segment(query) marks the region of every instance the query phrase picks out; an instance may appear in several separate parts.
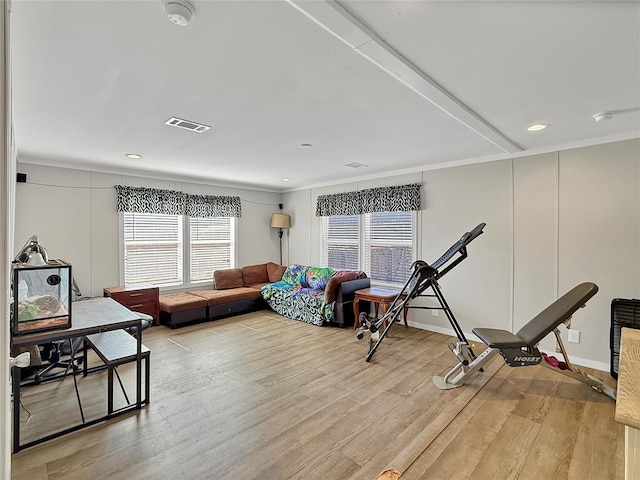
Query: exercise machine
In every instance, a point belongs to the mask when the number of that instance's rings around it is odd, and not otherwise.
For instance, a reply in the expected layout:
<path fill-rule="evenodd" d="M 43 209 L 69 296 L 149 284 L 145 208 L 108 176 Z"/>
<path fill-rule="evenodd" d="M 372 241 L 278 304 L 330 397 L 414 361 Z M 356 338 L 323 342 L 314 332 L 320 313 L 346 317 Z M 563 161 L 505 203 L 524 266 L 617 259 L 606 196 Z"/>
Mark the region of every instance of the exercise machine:
<path fill-rule="evenodd" d="M 466 338 L 444 297 L 438 284 L 439 280 L 467 257 L 467 246 L 482 233 L 486 223 L 480 223 L 472 231 L 467 232 L 440 257 L 430 265 L 420 259 L 411 265 L 411 275 L 399 293 L 381 318 L 370 320 L 366 312 L 359 313 L 356 337 L 360 340 L 367 334 L 369 335 L 366 361 L 370 362 L 375 353 L 393 325 L 398 321 L 405 308 L 414 309 L 443 310 L 460 342 L 468 345 Z M 437 299 L 439 306 L 413 306 L 408 303 L 418 297 L 433 297 Z M 429 289 L 434 292 L 431 294 L 423 293 Z M 475 356 L 469 347 L 470 355 Z M 452 343 L 449 348 L 454 348 Z"/>
<path fill-rule="evenodd" d="M 459 362 L 445 376 L 433 376 L 433 383 L 440 389 L 458 388 L 468 382 L 489 361 L 496 355 L 500 354 L 508 366 L 513 367 L 536 365 L 540 364 L 557 372 L 587 384 L 596 391 L 607 395 L 616 400 L 616 390 L 605 384 L 602 380 L 581 371 L 572 365 L 563 344 L 558 328 L 562 323 L 569 328 L 572 316 L 579 309 L 585 306 L 586 302 L 597 293 L 598 287 L 593 283 L 587 282 L 578 285 L 551 304 L 514 334 L 506 330 L 487 328 L 475 328 L 471 331 L 488 347 L 480 355 L 476 357 L 467 341 L 459 341 L 453 349 Z M 544 355 L 537 348 L 538 343 L 553 331 L 557 342 L 565 361 L 554 366 L 543 360 Z"/>

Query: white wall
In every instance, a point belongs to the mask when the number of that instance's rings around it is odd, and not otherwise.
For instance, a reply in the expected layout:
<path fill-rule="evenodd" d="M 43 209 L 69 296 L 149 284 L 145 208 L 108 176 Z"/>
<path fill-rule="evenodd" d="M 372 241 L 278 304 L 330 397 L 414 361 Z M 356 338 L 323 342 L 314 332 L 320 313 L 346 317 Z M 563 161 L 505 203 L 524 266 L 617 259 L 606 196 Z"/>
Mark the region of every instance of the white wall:
<path fill-rule="evenodd" d="M 242 199 L 242 215 L 238 222 L 238 266 L 279 260 L 279 247 L 276 229 L 270 229 L 270 216 L 277 211 L 282 195 L 278 193 L 207 185 L 175 181 L 158 180 L 36 165 L 27 163 L 18 163 L 18 171 L 27 174 L 27 183 L 18 183 L 16 191 L 16 210 L 15 243 L 18 249 L 32 234 L 37 234 L 52 258 L 61 258 L 71 263 L 74 276 L 84 294 L 101 295 L 103 288 L 119 284 L 121 266 L 119 252 L 119 215 L 116 211 L 116 194 L 113 186 L 117 184 L 178 190 L 193 194 L 236 195 Z"/>
<path fill-rule="evenodd" d="M 0 77 L 0 183 L 3 187 L 0 197 L 0 263 L 0 294 L 1 298 L 0 315 L 2 322 L 0 331 L 0 478 L 10 478 L 11 464 L 11 455 L 10 444 L 12 423 L 10 417 L 11 405 L 9 383 L 9 356 L 10 352 L 9 317 L 9 286 L 11 253 L 13 249 L 13 226 L 14 194 L 13 181 L 15 177 L 15 159 L 12 136 L 10 50 L 9 46 L 10 32 L 10 25 L 9 2 L 3 2 L 0 6 L 0 65 L 2 65 Z"/>
<path fill-rule="evenodd" d="M 572 327 L 581 331 L 581 344 L 565 344 L 576 363 L 608 370 L 610 354 L 608 340 L 611 300 L 617 297 L 632 298 L 640 295 L 640 139 L 625 141 L 514 159 L 468 165 L 362 182 L 356 182 L 285 193 L 283 199 L 294 217 L 305 221 L 295 223 L 291 230 L 293 260 L 302 263 L 318 263 L 320 256 L 320 220 L 314 216 L 317 195 L 387 185 L 397 185 L 421 180 L 423 184 L 422 210 L 419 214 L 419 257 L 428 262 L 434 261 L 465 232 L 486 221 L 485 232 L 468 247 L 469 257 L 441 280 L 443 292 L 464 331 L 469 332 L 476 326 L 499 328 L 516 331 L 547 305 L 578 283 L 593 280 L 601 290 L 575 317 Z M 450 329 L 445 318 L 432 316 L 428 311 L 412 310 L 409 314 L 410 324 L 438 331 Z M 547 339 L 542 348 L 553 349 L 554 341 Z M 419 299 L 416 304 L 427 303 L 430 299 Z"/>

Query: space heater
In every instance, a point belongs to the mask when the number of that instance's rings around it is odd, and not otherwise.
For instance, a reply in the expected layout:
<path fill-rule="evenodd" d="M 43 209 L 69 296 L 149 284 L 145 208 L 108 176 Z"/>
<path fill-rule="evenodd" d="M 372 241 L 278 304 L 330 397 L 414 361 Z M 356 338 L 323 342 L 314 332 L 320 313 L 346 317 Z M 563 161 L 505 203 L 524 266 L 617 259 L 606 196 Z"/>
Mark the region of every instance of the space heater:
<path fill-rule="evenodd" d="M 611 368 L 610 375 L 617 380 L 618 376 L 620 349 L 621 331 L 622 327 L 640 329 L 640 300 L 636 299 L 623 299 L 617 298 L 612 300 L 611 305 L 610 349 L 611 351 Z"/>

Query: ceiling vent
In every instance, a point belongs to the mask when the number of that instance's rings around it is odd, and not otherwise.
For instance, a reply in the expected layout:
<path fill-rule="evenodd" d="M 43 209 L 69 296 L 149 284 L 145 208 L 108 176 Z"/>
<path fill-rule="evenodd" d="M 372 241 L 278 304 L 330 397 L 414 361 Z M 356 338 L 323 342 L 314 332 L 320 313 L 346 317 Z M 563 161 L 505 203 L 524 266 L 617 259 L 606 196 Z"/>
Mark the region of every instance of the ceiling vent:
<path fill-rule="evenodd" d="M 347 167 L 358 169 L 356 168 L 368 167 L 368 165 L 363 164 L 356 162 L 352 162 L 345 165 Z"/>
<path fill-rule="evenodd" d="M 174 117 L 173 117 L 168 120 L 164 123 L 167 125 L 192 131 L 199 133 L 203 133 L 211 128 L 211 127 L 203 124 Z"/>

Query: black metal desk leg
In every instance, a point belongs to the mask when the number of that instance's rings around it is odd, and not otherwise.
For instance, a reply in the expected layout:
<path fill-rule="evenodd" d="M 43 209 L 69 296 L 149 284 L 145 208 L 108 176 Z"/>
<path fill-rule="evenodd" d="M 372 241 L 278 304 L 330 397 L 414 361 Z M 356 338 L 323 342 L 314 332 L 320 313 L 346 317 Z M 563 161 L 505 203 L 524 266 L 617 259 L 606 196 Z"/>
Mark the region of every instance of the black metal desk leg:
<path fill-rule="evenodd" d="M 142 320 L 140 319 L 138 324 L 137 335 L 137 347 L 136 370 L 136 408 L 141 410 L 142 404 L 142 362 Z"/>
<path fill-rule="evenodd" d="M 14 366 L 11 369 L 13 396 L 13 453 L 18 453 L 20 450 L 20 395 L 21 371 L 19 367 Z"/>

